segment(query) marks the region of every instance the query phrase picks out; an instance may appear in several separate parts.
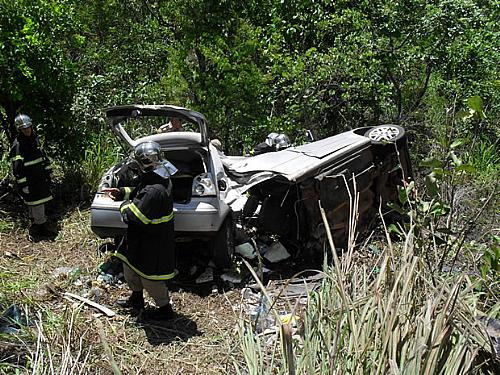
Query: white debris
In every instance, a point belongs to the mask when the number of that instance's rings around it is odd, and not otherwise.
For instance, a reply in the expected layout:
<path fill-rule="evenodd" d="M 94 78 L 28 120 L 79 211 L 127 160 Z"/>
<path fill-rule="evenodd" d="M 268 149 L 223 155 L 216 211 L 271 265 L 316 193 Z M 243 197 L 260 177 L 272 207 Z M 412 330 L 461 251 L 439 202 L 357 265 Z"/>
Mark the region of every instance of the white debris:
<path fill-rule="evenodd" d="M 251 243 L 250 242 L 246 242 L 235 247 L 235 252 L 240 255 L 248 259 L 254 259 L 257 255 L 255 249 Z"/>
<path fill-rule="evenodd" d="M 265 258 L 270 261 L 270 262 L 275 263 L 288 258 L 290 257 L 290 255 L 286 249 L 279 241 L 275 241 L 274 243 L 270 245 L 268 250 L 267 251 L 264 255 L 264 259 Z"/>
<path fill-rule="evenodd" d="M 213 268 L 207 267 L 203 273 L 196 279 L 196 283 L 199 284 L 213 281 L 214 278 L 213 273 Z"/>
<path fill-rule="evenodd" d="M 241 289 L 241 295 L 244 300 L 247 300 L 255 296 L 253 292 L 250 288 L 246 287 Z"/>
<path fill-rule="evenodd" d="M 241 275 L 233 271 L 232 271 L 222 274 L 220 277 L 223 281 L 230 282 L 234 284 L 238 284 L 241 283 L 242 280 Z"/>

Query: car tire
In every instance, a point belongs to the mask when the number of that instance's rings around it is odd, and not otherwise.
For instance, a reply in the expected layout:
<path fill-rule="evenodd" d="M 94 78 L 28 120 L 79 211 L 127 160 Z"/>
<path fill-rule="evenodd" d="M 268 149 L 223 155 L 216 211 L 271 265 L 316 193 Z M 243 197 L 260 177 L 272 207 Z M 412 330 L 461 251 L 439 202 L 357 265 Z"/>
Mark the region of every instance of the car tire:
<path fill-rule="evenodd" d="M 234 228 L 233 221 L 231 216 L 227 216 L 224 220 L 219 230 L 216 235 L 212 241 L 212 258 L 218 268 L 227 268 L 231 266 L 234 253 Z"/>
<path fill-rule="evenodd" d="M 405 140 L 405 130 L 400 126 L 392 124 L 386 124 L 371 128 L 363 135 L 368 138 L 369 138 L 372 144 L 377 145 L 393 144 L 395 143 L 399 144 L 401 140 Z"/>

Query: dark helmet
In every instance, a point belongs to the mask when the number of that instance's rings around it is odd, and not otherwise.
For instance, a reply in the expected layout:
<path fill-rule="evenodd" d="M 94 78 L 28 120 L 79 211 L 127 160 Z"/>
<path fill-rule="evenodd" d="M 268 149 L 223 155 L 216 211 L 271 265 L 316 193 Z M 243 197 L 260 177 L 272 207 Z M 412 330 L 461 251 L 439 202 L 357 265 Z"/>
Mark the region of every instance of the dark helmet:
<path fill-rule="evenodd" d="M 160 164 L 161 158 L 161 149 L 160 145 L 156 142 L 151 141 L 147 141 L 139 144 L 135 147 L 134 152 L 134 157 L 138 163 L 140 168 L 144 172 L 148 172 L 153 170 Z"/>
<path fill-rule="evenodd" d="M 20 114 L 15 117 L 15 126 L 19 129 L 23 129 L 27 128 L 32 127 L 32 121 L 30 117 L 24 114 Z"/>

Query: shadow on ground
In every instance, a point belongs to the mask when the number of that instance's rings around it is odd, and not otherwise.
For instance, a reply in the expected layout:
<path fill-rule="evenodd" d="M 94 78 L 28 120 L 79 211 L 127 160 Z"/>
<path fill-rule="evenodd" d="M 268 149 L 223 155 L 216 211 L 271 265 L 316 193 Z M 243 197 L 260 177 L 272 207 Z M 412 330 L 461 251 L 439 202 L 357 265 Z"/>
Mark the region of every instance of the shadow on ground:
<path fill-rule="evenodd" d="M 204 332 L 199 331 L 196 322 L 195 322 L 187 316 L 178 313 L 175 319 L 163 321 L 143 319 L 139 322 L 140 326 L 144 329 L 148 342 L 152 345 L 167 345 L 172 342 L 180 340 L 182 341 L 186 341 L 192 337 L 197 336 L 201 336 Z"/>
<path fill-rule="evenodd" d="M 61 181 L 57 180 L 53 182 L 51 190 L 54 199 L 46 204 L 46 214 L 51 227 L 56 231 L 60 231 L 60 220 L 77 207 L 81 210 L 90 207 L 90 198 L 83 198 L 81 191 L 76 191 L 72 184 L 67 181 Z M 8 219 L 8 221 L 17 223 L 20 227 L 29 228 L 31 223 L 28 214 L 28 210 L 21 197 L 18 193 L 12 180 L 6 179 L 0 183 L 0 220 L 4 219 Z M 32 239 L 36 242 L 43 240 L 51 240 L 50 236 L 39 236 L 35 235 Z"/>

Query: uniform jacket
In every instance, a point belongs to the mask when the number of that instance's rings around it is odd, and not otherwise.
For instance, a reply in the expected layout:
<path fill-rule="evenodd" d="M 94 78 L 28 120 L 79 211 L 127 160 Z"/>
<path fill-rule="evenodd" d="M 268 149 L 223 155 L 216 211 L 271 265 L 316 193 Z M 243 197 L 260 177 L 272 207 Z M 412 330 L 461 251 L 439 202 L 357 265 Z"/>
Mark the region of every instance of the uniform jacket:
<path fill-rule="evenodd" d="M 41 149 L 38 137 L 33 133 L 29 138 L 19 133 L 12 145 L 10 155 L 13 165 L 13 172 L 18 187 L 20 188 L 25 204 L 32 206 L 43 204 L 53 199 L 50 190 L 50 175 L 51 169 L 49 161 L 42 149 Z M 24 187 L 28 187 L 29 192 L 27 194 L 21 191 Z"/>
<path fill-rule="evenodd" d="M 140 276 L 152 280 L 167 280 L 175 277 L 175 261 L 173 203 L 171 192 L 171 181 L 152 172 L 145 174 L 137 187 L 132 190 L 128 188 L 120 188 L 121 192 L 126 200 L 122 205 L 120 209 L 123 219 L 128 225 L 126 244 L 118 249 L 115 255 L 127 264 Z"/>

